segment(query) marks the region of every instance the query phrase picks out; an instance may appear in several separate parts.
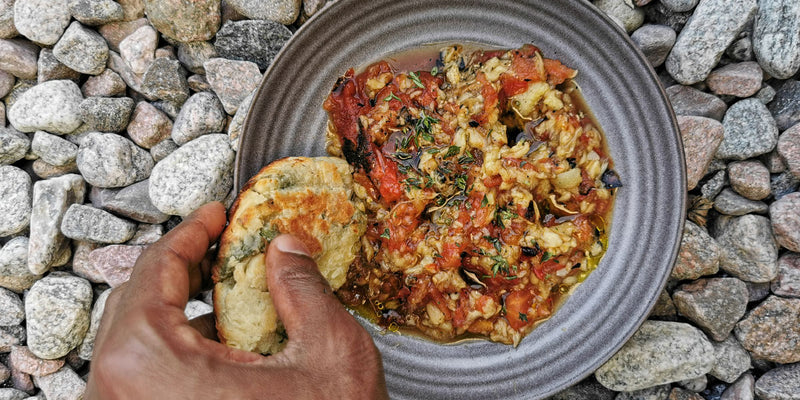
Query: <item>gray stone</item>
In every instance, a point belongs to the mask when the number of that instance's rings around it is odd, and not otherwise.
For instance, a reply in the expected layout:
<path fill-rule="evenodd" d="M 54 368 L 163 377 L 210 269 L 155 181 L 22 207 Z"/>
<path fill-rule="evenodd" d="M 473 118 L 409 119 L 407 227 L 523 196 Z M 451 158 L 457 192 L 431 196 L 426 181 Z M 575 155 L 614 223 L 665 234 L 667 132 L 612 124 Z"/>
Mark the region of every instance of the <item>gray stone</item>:
<path fill-rule="evenodd" d="M 660 385 L 640 390 L 623 392 L 618 393 L 614 400 L 664 400 L 669 396 L 671 389 L 671 385 L 668 384 L 664 385 Z"/>
<path fill-rule="evenodd" d="M 770 192 L 770 174 L 768 169 L 761 162 L 753 160 L 740 161 L 728 163 L 728 177 L 732 188 L 741 195 L 751 200 L 762 200 L 769 196 Z"/>
<path fill-rule="evenodd" d="M 778 275 L 776 279 L 771 282 L 771 291 L 778 296 L 789 297 L 800 297 L 800 254 L 794 253 L 786 253 L 778 259 Z"/>
<path fill-rule="evenodd" d="M 56 43 L 64 32 L 70 20 L 70 14 L 67 5 L 67 0 L 16 0 L 14 7 L 14 24 L 19 33 L 31 40 L 42 45 L 52 45 Z"/>
<path fill-rule="evenodd" d="M 113 51 L 109 51 L 109 56 L 107 71 L 109 69 L 117 73 L 126 85 L 135 91 L 138 92 L 148 100 L 153 100 L 153 98 L 143 93 L 141 88 L 142 80 L 142 76 L 134 74 L 130 69 L 126 62 L 121 57 L 121 56 Z"/>
<path fill-rule="evenodd" d="M 723 126 L 718 121 L 708 118 L 696 116 L 678 116 L 678 123 L 680 130 L 684 149 L 687 174 L 687 188 L 690 190 L 695 188 L 700 179 L 704 176 L 715 153 L 723 140 Z"/>
<path fill-rule="evenodd" d="M 39 159 L 55 166 L 63 166 L 74 162 L 77 156 L 78 146 L 58 136 L 47 133 L 43 131 L 36 131 L 31 142 L 31 151 L 39 157 Z"/>
<path fill-rule="evenodd" d="M 74 70 L 85 74 L 96 75 L 100 74 L 106 67 L 106 63 L 108 59 L 109 49 L 103 37 L 95 31 L 85 27 L 77 21 L 72 22 L 56 45 L 53 50 L 55 57 L 65 65 Z"/>
<path fill-rule="evenodd" d="M 25 308 L 27 323 L 27 340 L 29 348 L 36 356 L 45 359 L 56 359 L 64 356 L 81 342 L 89 326 L 89 315 L 91 307 L 92 295 L 91 284 L 84 279 L 67 274 L 53 273 L 35 283 L 28 293 L 25 300 Z"/>
<path fill-rule="evenodd" d="M 756 0 L 743 0 L 732 2 L 725 0 L 703 0 L 695 9 L 692 16 L 678 36 L 676 43 L 666 60 L 666 68 L 675 80 L 683 84 L 690 85 L 704 80 L 719 61 L 726 48 L 733 42 L 757 9 Z"/>
<path fill-rule="evenodd" d="M 656 303 L 651 311 L 649 318 L 652 318 L 666 320 L 676 320 L 677 312 L 674 303 L 671 298 L 669 292 L 662 290 Z"/>
<path fill-rule="evenodd" d="M 746 36 L 736 40 L 726 49 L 725 54 L 735 61 L 752 61 L 754 58 L 753 47 L 751 38 L 748 36 Z"/>
<path fill-rule="evenodd" d="M 91 360 L 96 337 L 102 317 L 104 312 L 106 301 L 112 290 L 111 289 L 107 289 L 100 294 L 94 304 L 91 315 L 90 327 L 85 336 L 83 341 L 78 348 L 78 354 L 80 358 L 89 361 Z"/>
<path fill-rule="evenodd" d="M 758 301 L 765 299 L 770 293 L 770 283 L 766 282 L 758 283 L 746 282 L 748 289 L 748 302 L 752 303 Z"/>
<path fill-rule="evenodd" d="M 239 106 L 250 93 L 257 88 L 260 83 L 262 76 L 256 64 L 246 61 L 234 61 L 221 58 L 215 58 L 205 62 L 206 77 L 210 85 L 222 103 L 226 112 L 231 115 L 235 114 Z"/>
<path fill-rule="evenodd" d="M 200 41 L 196 42 L 184 43 L 179 44 L 178 49 L 177 56 L 181 63 L 190 71 L 196 74 L 205 74 L 205 70 L 203 64 L 208 60 L 218 56 L 216 49 L 212 43 L 205 41 Z"/>
<path fill-rule="evenodd" d="M 151 202 L 149 196 L 149 180 L 145 180 L 121 189 L 102 189 L 96 188 L 92 190 L 92 202 L 94 206 L 140 222 L 155 224 L 165 223 L 169 216 L 159 211 Z"/>
<path fill-rule="evenodd" d="M 144 246 L 152 244 L 159 240 L 163 236 L 164 232 L 163 225 L 159 224 L 139 224 L 136 232 L 132 238 L 124 244 L 126 245 L 137 246 Z"/>
<path fill-rule="evenodd" d="M 190 88 L 193 92 L 197 92 L 210 91 L 212 90 L 208 82 L 205 78 L 205 75 L 195 74 L 187 77 L 187 82 Z"/>
<path fill-rule="evenodd" d="M 271 20 L 286 25 L 293 23 L 299 15 L 301 4 L 301 0 L 226 0 L 227 4 L 242 15 L 251 19 L 264 20 Z"/>
<path fill-rule="evenodd" d="M 42 391 L 47 399 L 70 400 L 78 400 L 82 399 L 85 391 L 86 384 L 83 379 L 69 367 L 65 366 L 57 372 L 49 375 L 38 377 L 34 377 L 35 384 L 42 389 Z"/>
<path fill-rule="evenodd" d="M 166 58 L 156 58 L 151 64 L 142 77 L 141 90 L 143 94 L 152 98 L 165 100 L 181 104 L 189 97 L 189 89 L 186 80 L 185 72 L 180 65 L 179 61 Z"/>
<path fill-rule="evenodd" d="M 120 55 L 130 68 L 132 72 L 138 75 L 144 74 L 155 58 L 155 51 L 158 45 L 158 35 L 155 29 L 148 25 L 139 28 L 121 41 L 119 45 Z"/>
<path fill-rule="evenodd" d="M 165 158 L 173 152 L 178 149 L 178 145 L 170 139 L 165 139 L 152 147 L 150 150 L 152 156 L 155 162 L 159 162 Z"/>
<path fill-rule="evenodd" d="M 28 267 L 33 274 L 41 274 L 47 271 L 64 251 L 69 248 L 69 242 L 60 231 L 61 220 L 68 207 L 74 203 L 82 203 L 85 192 L 85 183 L 80 175 L 69 174 L 63 176 L 40 181 L 34 183 L 32 204 L 33 208 L 30 223 L 30 233 L 28 253 Z"/>
<path fill-rule="evenodd" d="M 5 400 L 23 400 L 28 398 L 29 394 L 23 391 L 13 388 L 0 388 L 0 399 Z"/>
<path fill-rule="evenodd" d="M 14 25 L 13 16 L 14 18 L 14 4 L 16 0 L 0 0 L 0 38 L 4 39 L 8 38 L 12 38 L 18 35 L 18 31 Z"/>
<path fill-rule="evenodd" d="M 107 97 L 87 97 L 80 105 L 81 117 L 89 130 L 104 132 L 119 132 L 124 131 L 127 126 L 134 107 L 134 103 L 133 99 L 126 97 L 113 98 Z"/>
<path fill-rule="evenodd" d="M 222 105 L 219 100 L 213 93 L 206 92 L 202 92 L 194 95 L 187 100 L 184 104 L 174 123 L 171 135 L 172 140 L 178 145 L 182 145 L 202 135 L 209 133 L 219 133 L 223 131 L 227 118 Z"/>
<path fill-rule="evenodd" d="M 144 249 L 144 246 L 116 245 L 111 245 L 94 250 L 90 253 L 89 257 L 94 269 L 101 273 L 105 281 L 112 287 L 116 287 L 124 283 L 129 279 L 135 265 L 136 261 Z"/>
<path fill-rule="evenodd" d="M 14 86 L 16 80 L 15 76 L 14 76 L 7 72 L 0 70 L 0 98 L 5 97 L 11 90 Z"/>
<path fill-rule="evenodd" d="M 678 387 L 673 387 L 669 394 L 668 400 L 704 400 L 704 398 L 698 394 Z"/>
<path fill-rule="evenodd" d="M 676 32 L 668 26 L 662 25 L 645 24 L 631 34 L 631 39 L 637 44 L 644 54 L 647 59 L 654 68 L 663 64 L 676 39 Z"/>
<path fill-rule="evenodd" d="M 192 300 L 187 303 L 185 308 L 184 313 L 188 319 L 192 319 L 203 315 L 208 314 L 213 312 L 213 307 L 201 301 L 197 300 Z"/>
<path fill-rule="evenodd" d="M 25 135 L 12 128 L 6 128 L 0 127 L 0 165 L 12 164 L 25 157 L 25 155 L 30 147 L 30 139 Z"/>
<path fill-rule="evenodd" d="M 795 177 L 800 178 L 800 124 L 796 124 L 786 130 L 780 135 L 777 146 L 777 151 L 787 168 Z"/>
<path fill-rule="evenodd" d="M 726 65 L 711 72 L 706 79 L 706 83 L 713 92 L 718 95 L 730 95 L 743 98 L 751 96 L 755 94 L 761 89 L 763 73 L 757 62 L 750 61 Z"/>
<path fill-rule="evenodd" d="M 179 114 L 182 103 L 177 103 L 169 101 L 163 100 L 165 101 L 156 101 L 152 102 L 152 105 L 161 111 L 174 120 L 177 116 Z"/>
<path fill-rule="evenodd" d="M 757 93 L 755 97 L 759 99 L 762 103 L 767 104 L 771 102 L 775 97 L 776 91 L 772 86 L 766 85 L 760 89 Z"/>
<path fill-rule="evenodd" d="M 27 346 L 13 346 L 9 356 L 10 365 L 16 370 L 30 375 L 37 376 L 49 375 L 59 370 L 64 364 L 64 360 L 60 359 L 54 360 L 45 360 L 38 357 L 30 351 Z"/>
<path fill-rule="evenodd" d="M 37 130 L 43 130 L 51 133 L 60 134 L 70 133 L 77 129 L 82 123 L 79 106 L 83 97 L 77 84 L 70 80 L 58 80 L 44 82 L 33 87 L 21 94 L 12 106 L 8 108 L 8 120 L 14 128 L 22 132 L 33 132 Z"/>
<path fill-rule="evenodd" d="M 682 285 L 673 295 L 673 300 L 679 313 L 696 324 L 714 340 L 721 341 L 727 338 L 734 326 L 745 313 L 748 300 L 748 294 L 746 284 L 737 278 L 712 278 L 710 279 L 702 279 L 686 285 Z"/>
<path fill-rule="evenodd" d="M 751 213 L 764 214 L 768 213 L 769 207 L 766 203 L 759 201 L 751 200 L 741 196 L 730 189 L 726 187 L 714 200 L 714 209 L 723 214 L 733 216 L 739 216 Z"/>
<path fill-rule="evenodd" d="M 633 391 L 671 382 L 699 377 L 711 370 L 715 360 L 713 347 L 704 334 L 699 330 L 685 323 L 658 321 L 645 321 L 640 328 L 622 348 L 595 372 L 596 379 L 607 388 L 618 391 Z"/>
<path fill-rule="evenodd" d="M 95 187 L 124 187 L 148 178 L 151 172 L 154 163 L 149 153 L 129 140 L 117 134 L 92 132 L 85 137 L 79 149 L 77 159 L 78 168 L 86 181 Z"/>
<path fill-rule="evenodd" d="M 26 40 L 22 39 L 0 39 L 0 69 L 14 76 L 24 79 L 36 79 L 37 71 L 38 47 Z"/>
<path fill-rule="evenodd" d="M 588 379 L 584 379 L 584 380 L 546 399 L 549 400 L 610 400 L 614 399 L 614 392 L 607 389 L 594 380 Z"/>
<path fill-rule="evenodd" d="M 784 196 L 770 205 L 770 215 L 772 224 L 772 228 L 776 240 L 779 245 L 793 252 L 800 252 L 800 192 L 795 192 Z"/>
<path fill-rule="evenodd" d="M 755 379 L 751 374 L 747 373 L 741 376 L 738 380 L 726 389 L 719 398 L 721 400 L 754 400 L 754 389 Z"/>
<path fill-rule="evenodd" d="M 128 126 L 127 131 L 131 139 L 142 148 L 149 149 L 170 136 L 173 127 L 173 123 L 166 114 L 159 110 L 149 103 L 142 101 L 137 104 L 130 122 Z"/>
<path fill-rule="evenodd" d="M 110 49 L 114 52 L 119 52 L 119 43 L 129 35 L 141 27 L 150 24 L 146 18 L 133 19 L 135 20 L 115 22 L 103 25 L 98 28 L 98 32 L 106 39 Z"/>
<path fill-rule="evenodd" d="M 327 0 L 303 0 L 303 14 L 309 17 L 312 16 L 320 10 L 327 4 Z M 653 0 L 636 0 L 635 3 L 638 6 L 642 6 L 648 3 Z"/>
<path fill-rule="evenodd" d="M 29 175 L 23 170 L 13 166 L 7 165 L 0 167 L 0 237 L 12 235 L 19 233 L 28 227 L 31 213 L 31 180 Z"/>
<path fill-rule="evenodd" d="M 112 22 L 122 20 L 124 15 L 122 6 L 112 0 L 69 0 L 68 6 L 70 12 L 75 19 L 84 24 L 93 26 L 106 24 Z"/>
<path fill-rule="evenodd" d="M 667 8 L 675 12 L 684 12 L 691 11 L 698 4 L 699 0 L 660 0 L 661 3 Z"/>
<path fill-rule="evenodd" d="M 191 42 L 211 39 L 217 31 L 221 21 L 219 0 L 197 0 L 190 2 L 179 0 L 145 0 L 145 12 L 151 24 L 166 37 L 181 42 Z M 267 8 L 266 4 L 260 3 L 260 7 Z"/>
<path fill-rule="evenodd" d="M 6 289 L 0 288 L 0 326 L 10 326 L 19 325 L 24 321 L 25 317 L 23 302 L 18 296 L 18 295 L 11 291 Z"/>
<path fill-rule="evenodd" d="M 14 292 L 21 293 L 31 287 L 35 281 L 42 277 L 37 274 L 32 274 L 29 270 L 27 265 L 29 241 L 27 237 L 21 236 L 10 239 L 0 250 L 0 286 L 10 290 Z"/>
<path fill-rule="evenodd" d="M 65 236 L 75 240 L 107 244 L 118 243 L 124 243 L 132 237 L 136 229 L 136 224 L 120 218 L 100 209 L 89 206 L 77 204 L 72 204 L 64 215 L 61 226 L 61 231 Z"/>
<path fill-rule="evenodd" d="M 773 77 L 779 79 L 786 79 L 791 77 L 800 70 L 800 36 L 796 33 L 800 32 L 800 2 L 789 0 L 759 0 L 758 11 L 755 19 L 753 35 L 754 52 L 761 66 Z"/>
<path fill-rule="evenodd" d="M 643 7 L 646 16 L 646 20 L 651 23 L 669 26 L 676 32 L 682 30 L 685 25 L 692 14 L 692 12 L 676 12 L 671 10 L 659 1 L 655 1 L 647 7 Z"/>
<path fill-rule="evenodd" d="M 777 148 L 769 153 L 763 155 L 759 158 L 764 164 L 767 168 L 770 173 L 773 174 L 780 173 L 786 171 L 786 166 L 783 160 L 778 153 Z"/>
<path fill-rule="evenodd" d="M 207 202 L 223 200 L 232 186 L 232 169 L 235 152 L 231 149 L 227 136 L 223 134 L 209 134 L 200 137 L 180 147 L 156 165 L 153 169 L 150 180 L 149 192 L 151 200 L 156 207 L 165 214 L 185 216 Z"/>
<path fill-rule="evenodd" d="M 758 379 L 755 384 L 755 393 L 760 399 L 767 400 L 792 400 L 797 399 L 800 392 L 800 364 L 793 364 L 781 366 L 767 372 Z"/>
<path fill-rule="evenodd" d="M 36 159 L 32 164 L 32 168 L 35 175 L 42 179 L 47 179 L 65 175 L 68 174 L 79 173 L 76 162 L 74 160 L 62 166 L 57 166 L 48 163 L 40 159 Z"/>
<path fill-rule="evenodd" d="M 770 152 L 776 146 L 778 139 L 778 130 L 774 119 L 764 104 L 757 99 L 750 98 L 739 101 L 728 109 L 723 120 L 724 138 L 717 151 L 717 157 L 723 159 L 730 159 L 743 160 Z"/>
<path fill-rule="evenodd" d="M 605 13 L 622 27 L 627 32 L 632 32 L 641 26 L 644 21 L 644 11 L 640 8 L 630 6 L 629 3 L 624 0 L 595 0 L 594 5 L 599 9 Z"/>
<path fill-rule="evenodd" d="M 702 228 L 688 220 L 684 228 L 678 258 L 672 272 L 671 277 L 677 280 L 697 279 L 702 276 L 715 274 L 718 270 L 719 264 L 720 250 L 715 240 Z"/>
<path fill-rule="evenodd" d="M 77 81 L 80 79 L 80 73 L 71 69 L 62 63 L 56 58 L 51 49 L 44 48 L 40 51 L 37 64 L 38 68 L 37 81 L 40 83 L 51 80 L 56 80 L 67 79 Z"/>
<path fill-rule="evenodd" d="M 768 282 L 775 278 L 777 270 L 778 246 L 773 236 L 772 229 L 769 219 L 759 216 L 750 214 L 739 217 L 734 217 L 725 225 L 720 233 L 716 238 L 721 250 L 720 267 L 727 272 L 745 281 L 754 282 Z"/>
<path fill-rule="evenodd" d="M 688 391 L 696 393 L 701 392 L 705 390 L 708 384 L 708 380 L 705 375 L 703 375 L 697 378 L 679 381 L 678 385 Z"/>
<path fill-rule="evenodd" d="M 82 93 L 86 97 L 96 96 L 111 97 L 124 95 L 126 90 L 126 85 L 123 79 L 115 72 L 111 69 L 107 67 L 101 74 L 94 76 L 90 76 L 86 81 L 81 88 Z"/>
<path fill-rule="evenodd" d="M 224 24 L 218 33 L 214 44 L 219 57 L 228 59 L 255 62 L 262 71 L 267 68 L 280 50 L 292 35 L 291 31 L 282 24 L 267 20 L 248 20 L 246 21 L 230 21 Z"/>
<path fill-rule="evenodd" d="M 10 352 L 12 346 L 23 344 L 26 340 L 26 331 L 24 327 L 20 326 L 12 326 L 10 327 L 0 327 L 0 353 L 5 353 Z"/>
<path fill-rule="evenodd" d="M 739 342 L 751 353 L 753 357 L 784 364 L 793 363 L 800 361 L 800 348 L 796 339 L 800 336 L 800 326 L 797 322 L 800 318 L 800 299 L 790 299 L 770 296 L 755 308 L 751 310 L 745 318 L 737 324 L 734 331 Z"/>
<path fill-rule="evenodd" d="M 779 130 L 783 131 L 800 122 L 800 81 L 794 80 L 786 80 L 777 90 L 775 98 L 769 105 L 769 110 L 772 114 Z"/>
<path fill-rule="evenodd" d="M 779 200 L 784 196 L 800 189 L 800 178 L 795 177 L 792 173 L 787 171 L 780 174 L 771 176 L 771 194 L 774 200 Z"/>
<path fill-rule="evenodd" d="M 721 122 L 727 110 L 727 106 L 724 101 L 711 94 L 705 93 L 690 86 L 678 85 L 673 85 L 666 89 L 667 94 L 674 110 L 677 115 L 696 116 L 711 118 Z"/>
<path fill-rule="evenodd" d="M 231 142 L 231 145 L 235 151 L 238 151 L 239 145 L 239 138 L 243 130 L 243 125 L 249 111 L 255 92 L 251 92 L 241 103 L 236 113 L 229 124 L 228 131 L 228 135 Z"/>
<path fill-rule="evenodd" d="M 718 342 L 712 342 L 716 356 L 716 361 L 714 366 L 709 373 L 711 375 L 722 381 L 729 383 L 733 383 L 745 372 L 751 368 L 751 361 L 750 356 L 733 335 L 729 335 L 724 341 Z"/>

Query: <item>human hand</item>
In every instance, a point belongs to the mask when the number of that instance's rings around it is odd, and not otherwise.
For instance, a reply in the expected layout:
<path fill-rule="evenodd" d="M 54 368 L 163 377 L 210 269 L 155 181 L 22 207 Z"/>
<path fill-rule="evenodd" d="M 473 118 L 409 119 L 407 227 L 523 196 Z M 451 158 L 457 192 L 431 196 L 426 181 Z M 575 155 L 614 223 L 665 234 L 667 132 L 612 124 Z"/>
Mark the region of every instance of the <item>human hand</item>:
<path fill-rule="evenodd" d="M 225 208 L 219 203 L 210 203 L 197 210 L 140 256 L 129 281 L 113 290 L 108 299 L 96 341 L 85 399 L 219 399 L 223 398 L 296 399 L 388 399 L 380 356 L 370 336 L 341 305 L 300 242 L 285 234 L 274 239 L 267 252 L 268 279 L 273 302 L 289 336 L 287 346 L 282 352 L 268 357 L 228 347 L 213 340 L 216 336 L 212 318 L 187 320 L 183 312 L 188 300 L 201 290 L 208 278 L 211 263 L 205 255 L 210 244 L 218 238 L 225 226 Z"/>

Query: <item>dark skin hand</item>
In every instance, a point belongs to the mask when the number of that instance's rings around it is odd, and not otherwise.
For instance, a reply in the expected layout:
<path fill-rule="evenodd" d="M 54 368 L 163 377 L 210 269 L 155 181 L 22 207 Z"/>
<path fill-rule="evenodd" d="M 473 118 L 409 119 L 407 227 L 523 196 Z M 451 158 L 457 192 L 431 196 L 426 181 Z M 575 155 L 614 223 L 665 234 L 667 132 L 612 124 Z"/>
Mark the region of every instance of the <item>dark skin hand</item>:
<path fill-rule="evenodd" d="M 289 338 L 286 348 L 276 355 L 266 356 L 231 348 L 216 341 L 213 318 L 203 317 L 189 321 L 183 313 L 188 299 L 195 296 L 208 281 L 210 266 L 207 249 L 220 236 L 225 224 L 225 208 L 219 203 L 209 203 L 197 210 L 140 256 L 129 281 L 113 290 L 108 299 L 95 345 L 85 399 L 94 399 L 388 399 L 380 355 L 370 336 L 337 300 L 302 243 L 285 234 L 272 241 L 266 255 L 269 287 L 275 307 L 286 328 Z"/>

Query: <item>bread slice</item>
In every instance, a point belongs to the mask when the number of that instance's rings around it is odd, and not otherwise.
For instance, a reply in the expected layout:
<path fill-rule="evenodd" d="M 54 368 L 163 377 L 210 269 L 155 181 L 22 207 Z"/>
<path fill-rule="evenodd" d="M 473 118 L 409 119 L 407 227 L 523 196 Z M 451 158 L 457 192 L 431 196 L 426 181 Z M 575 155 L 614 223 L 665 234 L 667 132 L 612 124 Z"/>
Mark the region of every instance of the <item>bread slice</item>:
<path fill-rule="evenodd" d="M 303 157 L 291 157 L 276 161 L 265 167 L 245 185 L 229 212 L 229 223 L 221 237 L 218 254 L 212 271 L 214 286 L 214 304 L 219 340 L 232 347 L 272 355 L 284 348 L 286 336 L 273 306 L 267 284 L 264 253 L 269 241 L 283 233 L 293 234 L 306 245 L 323 275 L 335 291 L 344 284 L 348 268 L 360 252 L 360 240 L 366 229 L 366 218 L 363 206 L 353 193 L 351 167 L 343 159 L 328 157 L 309 158 Z"/>

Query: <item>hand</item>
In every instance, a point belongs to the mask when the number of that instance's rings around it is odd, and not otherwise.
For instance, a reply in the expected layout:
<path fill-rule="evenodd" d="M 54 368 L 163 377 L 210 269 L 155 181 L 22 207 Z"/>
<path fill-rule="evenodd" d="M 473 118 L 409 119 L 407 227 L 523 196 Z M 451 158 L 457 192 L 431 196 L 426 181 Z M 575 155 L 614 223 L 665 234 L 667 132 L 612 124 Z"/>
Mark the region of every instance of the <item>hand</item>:
<path fill-rule="evenodd" d="M 141 255 L 128 282 L 113 290 L 107 302 L 100 329 L 97 335 L 85 399 L 223 399 L 388 399 L 380 356 L 370 336 L 340 304 L 301 243 L 286 234 L 274 239 L 267 252 L 268 280 L 275 307 L 286 328 L 289 340 L 285 349 L 276 355 L 266 356 L 230 348 L 211 339 L 216 337 L 212 318 L 187 320 L 183 312 L 188 300 L 199 292 L 209 275 L 210 263 L 205 255 L 210 244 L 219 237 L 225 224 L 225 209 L 220 203 L 210 203 L 200 208 Z"/>

